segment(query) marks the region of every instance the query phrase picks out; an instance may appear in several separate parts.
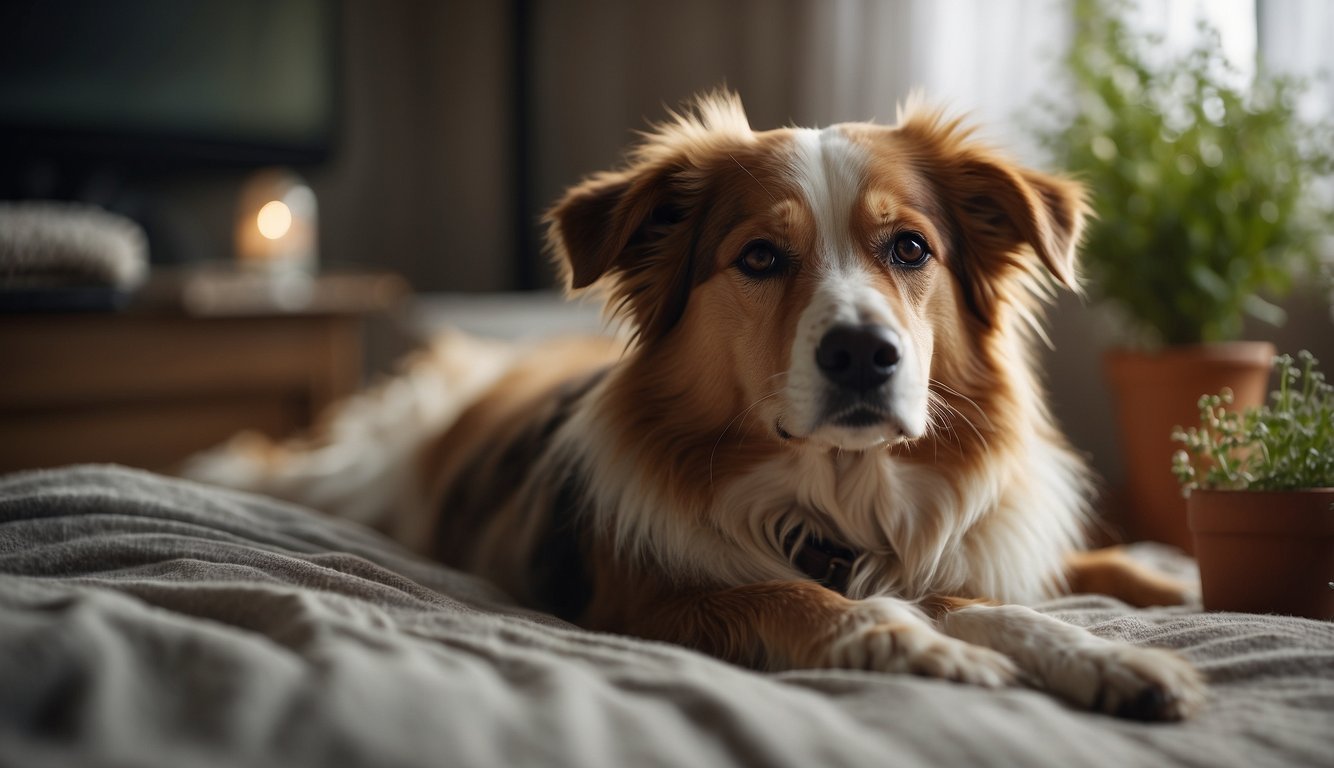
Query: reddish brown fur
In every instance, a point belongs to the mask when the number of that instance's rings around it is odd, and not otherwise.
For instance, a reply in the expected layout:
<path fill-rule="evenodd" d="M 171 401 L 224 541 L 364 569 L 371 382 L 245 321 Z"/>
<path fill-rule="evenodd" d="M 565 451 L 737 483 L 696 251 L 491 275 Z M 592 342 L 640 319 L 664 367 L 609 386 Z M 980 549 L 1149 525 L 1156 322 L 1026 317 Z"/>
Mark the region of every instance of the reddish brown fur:
<path fill-rule="evenodd" d="M 1013 603 L 1042 598 L 1064 575 L 1075 589 L 1109 591 L 1134 603 L 1179 601 L 1185 590 L 1113 551 L 1062 559 L 1078 545 L 1087 474 L 1048 415 L 1030 350 L 1044 298 L 1054 283 L 1075 286 L 1074 247 L 1086 207 L 1078 184 L 1019 168 L 974 142 L 958 124 L 918 113 L 891 129 L 866 124 L 753 133 L 732 96 L 716 95 L 646 137 L 623 169 L 594 176 L 571 190 L 549 216 L 553 251 L 572 289 L 600 289 L 635 334 L 629 343 L 605 339 L 548 341 L 489 358 L 434 347 L 427 362 L 444 370 L 470 365 L 452 384 L 456 399 L 410 397 L 435 380 L 414 370 L 407 388 L 388 385 L 330 421 L 325 455 L 264 451 L 250 465 L 292 458 L 295 480 L 328 480 L 327 458 L 339 459 L 358 487 L 366 454 L 343 450 L 350 445 L 394 446 L 371 457 L 389 469 L 345 507 L 360 510 L 407 475 L 399 458 L 420 454 L 426 497 L 392 498 L 401 519 L 419 520 L 423 503 L 438 513 L 430 548 L 445 561 L 488 578 L 528 604 L 593 628 L 684 644 L 737 663 L 770 669 L 832 665 L 912 672 L 997 687 L 1024 678 L 1081 705 L 1136 717 L 1179 718 L 1204 698 L 1196 671 L 1171 654 L 1112 643 Z M 870 329 L 889 370 L 880 379 L 843 379 L 823 354 L 827 342 Z M 896 258 L 891 250 L 904 234 L 925 240 L 925 260 Z M 400 435 L 373 404 L 426 421 Z M 275 471 L 275 489 L 302 488 Z M 447 432 L 423 448 L 423 439 L 448 422 Z"/>
<path fill-rule="evenodd" d="M 552 235 L 572 288 L 603 285 L 613 306 L 631 320 L 638 338 L 599 391 L 597 406 L 617 426 L 620 452 L 639 456 L 655 498 L 667 501 L 652 514 L 681 516 L 680 525 L 699 526 L 719 484 L 791 448 L 753 410 L 785 370 L 798 315 L 813 291 L 813 270 L 797 270 L 793 279 L 749 286 L 727 272 L 747 244 L 761 237 L 801 257 L 813 251 L 811 212 L 792 202 L 790 183 L 772 161 L 791 137 L 780 130 L 749 139 L 721 131 L 677 142 L 648 142 L 625 170 L 594 176 L 570 192 L 551 214 Z M 892 130 L 867 126 L 848 131 L 873 157 L 867 201 L 849 225 L 873 262 L 872 246 L 887 237 L 887 214 L 877 200 L 907 201 L 909 210 L 898 215 L 936 244 L 938 264 L 913 275 L 881 270 L 875 284 L 913 322 L 934 333 L 931 373 L 938 396 L 954 410 L 949 429 L 933 429 L 921 440 L 889 449 L 898 459 L 947 467 L 958 477 L 966 476 L 996 453 L 1009 451 L 1016 420 L 1031 419 L 1033 381 L 1009 376 L 1010 356 L 1026 353 L 1024 315 L 1036 312 L 1043 270 L 1073 286 L 1072 243 L 1077 239 L 1085 202 L 1077 184 L 1017 169 L 969 143 L 959 126 L 924 117 Z M 816 665 L 851 601 L 810 581 L 722 584 L 694 583 L 645 563 L 624 561 L 606 530 L 585 530 L 580 550 L 590 579 L 591 600 L 577 617 L 588 626 L 682 643 L 740 663 L 777 667 Z M 579 356 L 528 361 L 462 417 L 430 460 L 444 496 L 459 484 L 485 482 L 487 490 L 471 505 L 499 511 L 483 519 L 447 504 L 450 515 L 464 515 L 467 526 L 442 522 L 442 555 L 490 576 L 523 596 L 524 558 L 542 545 L 543 516 L 553 514 L 524 493 L 553 493 L 559 478 L 510 477 L 485 446 L 515 442 L 561 382 L 611 358 L 606 349 Z M 923 605 L 928 614 L 941 615 L 989 596 L 930 596 Z M 1094 569 L 1076 569 L 1076 585 L 1096 584 Z M 1168 598 L 1166 591 L 1139 590 L 1133 596 Z M 1045 437 L 1064 445 L 1054 430 Z"/>
<path fill-rule="evenodd" d="M 1110 595 L 1131 605 L 1140 606 L 1175 605 L 1182 603 L 1192 590 L 1185 582 L 1153 570 L 1130 557 L 1122 547 L 1109 547 L 1091 551 L 1072 553 L 1067 562 L 1067 579 L 1071 592 Z"/>
<path fill-rule="evenodd" d="M 606 177 L 594 177 L 552 213 L 558 223 L 571 216 L 580 223 L 588 216 L 574 212 L 590 204 L 652 218 L 654 206 L 667 206 L 686 219 L 658 241 L 633 243 L 621 259 L 643 258 L 643 251 L 670 253 L 680 265 L 655 271 L 653 257 L 632 267 L 615 267 L 616 259 L 591 249 L 572 250 L 572 286 L 586 286 L 598 270 L 629 270 L 628 285 L 613 291 L 612 302 L 623 301 L 640 328 L 640 343 L 618 372 L 605 404 L 624 424 L 623 434 L 655 445 L 661 492 L 679 499 L 678 509 L 693 509 L 705 504 L 714 487 L 698 478 L 731 477 L 783 447 L 773 442 L 771 427 L 737 415 L 767 392 L 753 383 L 769 381 L 783 370 L 796 319 L 785 307 L 800 306 L 811 292 L 808 279 L 761 291 L 782 291 L 768 302 L 746 301 L 735 282 L 708 279 L 728 267 L 746 243 L 765 235 L 794 250 L 809 249 L 807 214 L 792 204 L 776 204 L 767 189 L 781 189 L 785 183 L 771 164 L 773 146 L 783 140 L 776 136 L 758 146 L 721 142 L 704 158 L 697 157 L 692 174 L 708 178 L 706 190 L 689 190 L 645 168 L 635 171 L 653 178 L 653 185 L 628 186 L 618 174 L 606 189 Z M 630 241 L 659 225 L 649 220 L 623 239 Z M 598 252 L 598 266 L 580 263 L 576 254 Z M 668 313 L 676 320 L 669 335 L 658 323 Z M 575 243 L 582 233 L 566 231 L 561 237 Z M 644 196 L 644 200 L 605 199 L 616 195 Z M 684 313 L 687 294 L 692 312 Z M 713 450 L 724 440 L 726 451 Z"/>
<path fill-rule="evenodd" d="M 572 287 L 583 288 L 612 275 L 611 302 L 633 320 L 639 340 L 613 374 L 600 407 L 613 414 L 629 450 L 647 445 L 659 495 L 676 501 L 657 513 L 691 513 L 707 507 L 716 486 L 701 479 L 733 476 L 786 448 L 773 438 L 771 425 L 751 418 L 746 408 L 767 395 L 761 384 L 782 372 L 795 330 L 796 311 L 811 293 L 811 270 L 779 285 L 743 288 L 734 280 L 712 280 L 749 241 L 763 237 L 795 253 L 812 253 L 810 213 L 779 194 L 788 184 L 770 161 L 787 137 L 776 131 L 753 142 L 722 135 L 692 146 L 689 157 L 662 150 L 644 151 L 632 168 L 591 177 L 551 212 L 558 243 L 576 244 L 562 252 Z M 956 126 L 922 119 L 895 129 L 866 127 L 853 135 L 871 149 L 878 164 L 870 179 L 897 200 L 916 200 L 911 224 L 940 246 L 940 260 L 952 270 L 977 272 L 961 285 L 942 271 L 904 277 L 882 272 L 880 292 L 899 297 L 909 317 L 933 315 L 939 338 L 931 367 L 950 389 L 939 393 L 957 412 L 972 413 L 972 427 L 939 431 L 894 452 L 907 460 L 955 463 L 960 473 L 1010 435 L 1008 377 L 996 375 L 1006 353 L 990 342 L 1007 329 L 995 328 L 995 317 L 1004 314 L 992 293 L 1013 274 L 1034 272 L 1017 250 L 1024 240 L 1039 240 L 1039 258 L 1069 281 L 1074 269 L 1056 256 L 1070 238 L 1082 203 L 1076 186 L 1033 173 L 1021 178 L 996 159 L 966 146 L 967 135 Z M 535 385 L 527 364 L 468 414 L 443 442 L 463 456 L 483 440 L 506 441 L 519 429 L 534 397 L 551 390 L 559 375 Z M 611 588 L 598 589 L 605 615 L 622 615 L 647 593 L 643 574 L 620 571 Z M 873 206 L 851 223 L 857 239 L 874 244 L 885 232 Z M 510 505 L 495 504 L 508 511 L 491 522 L 491 531 L 512 531 L 524 516 Z M 927 185 L 919 168 L 924 166 L 952 175 Z M 939 231 L 935 225 L 953 219 L 980 223 Z M 966 258 L 965 251 L 998 256 L 994 264 Z M 1030 210 L 1052 208 L 1057 228 Z M 499 500 L 512 495 L 512 484 L 501 483 Z M 957 195 L 940 200 L 935 189 L 947 189 Z"/>
<path fill-rule="evenodd" d="M 719 590 L 707 588 L 684 589 L 650 570 L 618 563 L 610 551 L 601 550 L 595 556 L 598 589 L 591 606 L 580 622 L 589 628 L 619 632 L 691 647 L 737 664 L 762 669 L 783 669 L 819 666 L 821 645 L 829 640 L 852 601 L 812 582 L 771 581 Z"/>

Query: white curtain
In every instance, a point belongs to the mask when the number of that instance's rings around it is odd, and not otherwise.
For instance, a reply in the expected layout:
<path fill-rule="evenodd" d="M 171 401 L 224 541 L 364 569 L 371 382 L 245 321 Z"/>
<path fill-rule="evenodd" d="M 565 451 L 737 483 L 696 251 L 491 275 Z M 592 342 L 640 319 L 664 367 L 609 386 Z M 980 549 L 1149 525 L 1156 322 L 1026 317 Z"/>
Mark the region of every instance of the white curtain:
<path fill-rule="evenodd" d="M 818 124 L 841 120 L 873 118 L 892 121 L 896 104 L 917 89 L 933 102 L 972 115 L 988 134 L 1029 161 L 1041 158 L 1030 129 L 1042 122 L 1034 107 L 1045 99 L 1059 99 L 1064 85 L 1060 64 L 1070 40 L 1071 6 L 1063 0 L 827 0 L 797 4 L 800 60 L 795 70 L 794 109 L 799 122 Z M 1147 37 L 1161 38 L 1160 53 L 1170 56 L 1184 52 L 1199 41 L 1198 21 L 1205 21 L 1218 32 L 1223 51 L 1244 81 L 1255 75 L 1258 59 L 1271 69 L 1312 78 L 1323 72 L 1331 76 L 1314 84 L 1304 105 L 1308 118 L 1334 119 L 1334 0 L 1138 0 L 1130 5 L 1128 22 Z"/>
<path fill-rule="evenodd" d="M 1036 98 L 1052 91 L 1059 62 L 1068 44 L 1070 25 L 1068 6 L 1060 0 L 900 0 L 835 0 L 804 5 L 808 40 L 796 93 L 801 109 L 813 123 L 874 118 L 886 122 L 894 120 L 896 105 L 918 90 L 931 102 L 957 113 L 967 113 L 986 136 L 1030 160 L 1038 153 L 1031 134 Z"/>
<path fill-rule="evenodd" d="M 1128 22 L 1149 37 L 1161 38 L 1163 44 L 1159 52 L 1168 56 L 1175 56 L 1192 48 L 1200 42 L 1199 22 L 1204 21 L 1218 33 L 1222 53 L 1241 77 L 1243 83 L 1254 76 L 1257 47 L 1256 0 L 1135 0 L 1129 13 Z"/>
<path fill-rule="evenodd" d="M 1259 49 L 1262 65 L 1277 71 L 1314 79 L 1302 106 L 1308 119 L 1334 119 L 1334 40 L 1334 3 L 1327 0 L 1257 0 Z"/>

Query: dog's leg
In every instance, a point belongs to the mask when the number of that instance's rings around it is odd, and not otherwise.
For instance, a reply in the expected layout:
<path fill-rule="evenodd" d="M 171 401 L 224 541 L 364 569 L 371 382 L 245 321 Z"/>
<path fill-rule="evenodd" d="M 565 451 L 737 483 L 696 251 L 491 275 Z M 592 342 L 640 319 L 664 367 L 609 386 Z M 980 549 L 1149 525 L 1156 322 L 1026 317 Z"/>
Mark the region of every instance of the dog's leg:
<path fill-rule="evenodd" d="M 939 625 L 947 635 L 998 651 L 1010 658 L 1033 684 L 1085 708 L 1139 720 L 1178 720 L 1189 716 L 1205 699 L 1206 686 L 1199 672 L 1183 658 L 1164 649 L 1138 647 L 1097 637 L 1084 630 L 1023 606 L 946 600 L 935 602 Z"/>
<path fill-rule="evenodd" d="M 1191 584 L 1156 571 L 1130 557 L 1121 546 L 1071 554 L 1066 561 L 1067 579 L 1071 592 L 1103 594 L 1114 597 L 1133 606 L 1178 605 L 1188 602 L 1198 591 Z"/>
<path fill-rule="evenodd" d="M 797 668 L 852 668 L 917 674 L 992 687 L 1013 683 L 1017 669 L 1003 654 L 946 636 L 935 629 L 928 618 L 909 602 L 889 598 L 849 599 L 811 582 L 768 582 L 704 594 L 678 597 L 656 605 L 650 618 L 633 629 L 635 633 L 696 648 L 737 663 L 773 670 Z"/>

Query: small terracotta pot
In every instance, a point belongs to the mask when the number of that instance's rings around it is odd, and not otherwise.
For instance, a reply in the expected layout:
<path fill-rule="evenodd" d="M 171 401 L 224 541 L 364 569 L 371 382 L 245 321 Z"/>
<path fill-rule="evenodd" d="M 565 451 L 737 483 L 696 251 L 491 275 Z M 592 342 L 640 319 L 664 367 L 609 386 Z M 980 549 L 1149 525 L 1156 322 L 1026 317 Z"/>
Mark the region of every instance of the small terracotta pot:
<path fill-rule="evenodd" d="M 1186 506 L 1178 481 L 1171 471 L 1171 457 L 1180 446 L 1170 439 L 1173 428 L 1197 425 L 1199 396 L 1216 394 L 1226 386 L 1234 392 L 1234 408 L 1239 410 L 1262 404 L 1267 396 L 1269 375 L 1276 350 L 1268 342 L 1231 342 L 1227 343 L 1170 347 L 1154 352 L 1109 349 L 1103 360 L 1117 411 L 1117 423 L 1125 473 L 1124 509 L 1118 511 L 1130 540 L 1157 540 L 1191 552 L 1193 544 L 1186 522 Z"/>
<path fill-rule="evenodd" d="M 1193 491 L 1188 500 L 1188 514 L 1201 575 L 1204 607 L 1209 610 L 1288 614 L 1334 621 L 1334 590 L 1328 585 L 1334 581 L 1334 487 L 1295 491 Z"/>

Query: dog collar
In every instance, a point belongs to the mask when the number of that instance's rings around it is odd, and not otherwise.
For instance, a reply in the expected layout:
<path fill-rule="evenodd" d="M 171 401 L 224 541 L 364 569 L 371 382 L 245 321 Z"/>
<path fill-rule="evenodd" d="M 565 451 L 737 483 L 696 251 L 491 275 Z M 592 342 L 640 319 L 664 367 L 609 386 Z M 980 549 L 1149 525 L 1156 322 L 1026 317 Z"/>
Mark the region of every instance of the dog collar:
<path fill-rule="evenodd" d="M 801 539 L 801 531 L 795 531 L 789 537 L 787 550 L 792 552 L 792 563 L 803 573 L 814 581 L 840 594 L 846 595 L 851 577 L 852 566 L 858 555 L 854 550 L 840 544 L 811 535 Z"/>

